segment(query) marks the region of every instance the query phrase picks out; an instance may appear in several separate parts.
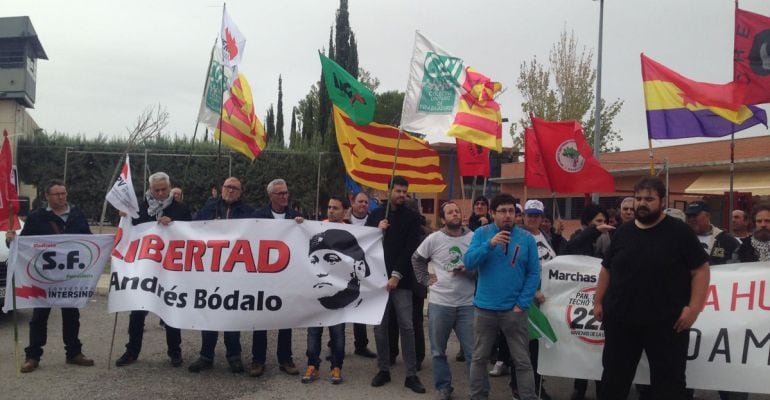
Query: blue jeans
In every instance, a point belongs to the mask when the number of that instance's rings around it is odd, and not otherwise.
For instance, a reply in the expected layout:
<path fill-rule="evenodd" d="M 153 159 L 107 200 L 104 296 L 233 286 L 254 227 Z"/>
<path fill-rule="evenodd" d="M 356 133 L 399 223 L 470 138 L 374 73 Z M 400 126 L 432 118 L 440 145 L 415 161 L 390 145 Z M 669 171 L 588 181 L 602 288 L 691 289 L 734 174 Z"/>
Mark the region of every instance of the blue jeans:
<path fill-rule="evenodd" d="M 472 400 L 489 399 L 489 384 L 487 366 L 498 332 L 502 331 L 505 336 L 511 355 L 518 385 L 519 396 L 523 400 L 533 400 L 537 398 L 532 367 L 529 357 L 528 316 L 526 311 L 516 313 L 512 310 L 502 311 L 495 311 L 475 308 L 474 337 L 475 341 L 471 365 L 470 378 L 470 396 Z"/>
<path fill-rule="evenodd" d="M 47 322 L 52 308 L 34 308 L 32 317 L 29 323 L 29 347 L 25 348 L 26 358 L 39 361 L 43 353 L 43 348 L 47 341 Z M 66 358 L 70 359 L 81 353 L 82 344 L 78 338 L 79 330 L 79 309 L 75 308 L 61 308 L 62 318 L 62 334 L 65 345 Z"/>
<path fill-rule="evenodd" d="M 328 327 L 330 337 L 331 351 L 331 368 L 342 368 L 345 351 L 345 323 L 340 324 Z M 308 366 L 312 365 L 319 369 L 321 360 L 320 357 L 322 342 L 322 337 L 323 327 L 311 327 L 307 329 L 307 349 L 306 354 L 308 358 Z"/>
<path fill-rule="evenodd" d="M 452 389 L 452 378 L 449 364 L 447 360 L 446 352 L 447 344 L 451 332 L 453 329 L 460 342 L 461 350 L 466 356 L 466 367 L 470 368 L 471 355 L 473 351 L 473 341 L 474 305 L 454 307 L 428 303 L 429 333 L 432 359 L 434 386 L 437 390 L 446 389 Z"/>
<path fill-rule="evenodd" d="M 292 334 L 292 329 L 280 329 L 278 334 L 277 349 L 277 359 L 280 364 L 288 363 L 292 362 L 292 352 L 291 348 Z M 265 364 L 266 358 L 267 335 L 267 331 L 253 331 L 252 356 L 253 362 L 260 364 Z"/>
<path fill-rule="evenodd" d="M 200 357 L 207 361 L 214 361 L 215 349 L 218 339 L 218 331 L 201 331 L 201 344 Z M 228 361 L 241 358 L 241 354 L 240 331 L 224 332 L 224 340 L 226 351 L 226 357 Z"/>
<path fill-rule="evenodd" d="M 412 316 L 412 290 L 404 289 L 392 289 L 389 294 L 389 299 L 387 303 L 381 323 L 374 328 L 377 353 L 377 362 L 379 371 L 389 372 L 390 368 L 390 352 L 388 326 L 389 324 L 389 314 L 391 307 L 395 310 L 400 333 L 402 349 L 402 354 L 405 364 L 407 377 L 416 376 L 416 366 L 415 337 Z"/>

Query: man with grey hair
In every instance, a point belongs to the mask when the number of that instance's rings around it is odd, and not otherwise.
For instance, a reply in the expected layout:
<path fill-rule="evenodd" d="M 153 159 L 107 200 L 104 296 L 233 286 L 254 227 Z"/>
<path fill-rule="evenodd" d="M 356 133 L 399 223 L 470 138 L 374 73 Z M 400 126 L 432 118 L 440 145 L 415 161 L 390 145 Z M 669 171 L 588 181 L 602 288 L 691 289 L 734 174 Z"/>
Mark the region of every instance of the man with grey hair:
<path fill-rule="evenodd" d="M 289 191 L 285 180 L 279 178 L 271 181 L 267 186 L 267 191 L 269 202 L 266 206 L 255 211 L 251 217 L 265 219 L 294 219 L 297 223 L 301 223 L 305 220 L 295 211 L 289 207 Z M 277 355 L 280 370 L 290 375 L 298 375 L 299 371 L 293 362 L 291 349 L 292 329 L 280 329 L 278 334 Z M 252 355 L 252 362 L 248 369 L 249 375 L 253 377 L 261 376 L 264 372 L 265 368 L 267 340 L 267 331 L 261 330 L 253 332 Z"/>
<path fill-rule="evenodd" d="M 152 222 L 166 227 L 174 221 L 189 221 L 193 218 L 187 206 L 175 200 L 170 191 L 171 183 L 168 174 L 161 172 L 157 172 L 149 176 L 149 189 L 145 194 L 145 199 L 140 208 L 138 218 L 132 220 L 133 225 Z M 135 310 L 130 313 L 128 330 L 129 336 L 129 341 L 126 345 L 126 352 L 116 360 L 116 366 L 121 367 L 131 364 L 136 361 L 141 350 L 145 321 L 148 311 L 140 310 Z M 167 348 L 167 353 L 174 368 L 182 365 L 181 340 L 181 330 L 165 324 Z"/>
<path fill-rule="evenodd" d="M 627 197 L 622 200 L 620 207 L 620 214 L 621 222 L 624 223 L 635 220 L 634 207 L 634 197 Z"/>

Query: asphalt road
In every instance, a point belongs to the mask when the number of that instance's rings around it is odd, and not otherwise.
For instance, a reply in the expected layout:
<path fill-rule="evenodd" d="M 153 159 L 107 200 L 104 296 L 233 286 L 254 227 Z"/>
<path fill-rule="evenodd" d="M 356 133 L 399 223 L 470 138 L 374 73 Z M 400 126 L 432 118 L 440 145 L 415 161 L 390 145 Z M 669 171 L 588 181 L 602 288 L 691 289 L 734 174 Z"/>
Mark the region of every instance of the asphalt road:
<path fill-rule="evenodd" d="M 346 357 L 343 370 L 345 381 L 342 385 L 332 385 L 326 380 L 328 363 L 321 363 L 322 379 L 310 384 L 301 384 L 299 378 L 279 371 L 275 359 L 275 332 L 269 334 L 267 370 L 261 378 L 251 378 L 244 374 L 233 374 L 228 371 L 220 335 L 214 369 L 195 374 L 188 372 L 186 367 L 197 358 L 201 338 L 197 331 L 183 331 L 183 354 L 185 362 L 182 368 L 171 368 L 166 355 L 165 334 L 156 316 L 148 315 L 142 353 L 137 363 L 125 367 L 108 369 L 108 359 L 115 315 L 107 314 L 107 297 L 98 296 L 82 311 L 80 338 L 83 343 L 83 353 L 96 361 L 95 367 L 66 366 L 61 334 L 61 315 L 56 309 L 51 313 L 47 346 L 39 368 L 34 373 L 18 374 L 14 359 L 14 332 L 12 315 L 0 315 L 0 387 L 0 399 L 295 399 L 436 399 L 438 393 L 433 389 L 430 359 L 426 359 L 423 370 L 417 374 L 428 390 L 428 394 L 416 394 L 403 387 L 404 367 L 400 357 L 391 371 L 393 382 L 378 388 L 371 387 L 370 382 L 377 370 L 375 361 L 352 354 L 352 326 L 347 329 Z M 554 400 L 569 400 L 573 380 L 549 377 L 545 384 Z M 456 399 L 466 399 L 468 387 L 463 363 L 451 361 Z M 128 313 L 121 313 L 118 318 L 113 360 L 122 354 L 127 338 Z M 304 371 L 306 334 L 304 329 L 295 329 L 293 337 L 294 361 Z M 19 332 L 19 357 L 23 361 L 23 348 L 28 344 L 28 324 L 32 310 L 22 310 L 17 313 Z M 510 391 L 507 386 L 508 377 L 491 378 L 492 390 L 491 399 L 511 399 Z M 250 361 L 251 335 L 245 332 L 241 338 L 245 363 Z M 718 396 L 713 392 L 697 391 L 698 399 L 716 400 Z M 453 356 L 459 347 L 453 335 L 447 352 Z M 768 395 L 752 395 L 751 400 L 770 400 Z M 370 328 L 370 349 L 374 350 L 373 333 Z"/>

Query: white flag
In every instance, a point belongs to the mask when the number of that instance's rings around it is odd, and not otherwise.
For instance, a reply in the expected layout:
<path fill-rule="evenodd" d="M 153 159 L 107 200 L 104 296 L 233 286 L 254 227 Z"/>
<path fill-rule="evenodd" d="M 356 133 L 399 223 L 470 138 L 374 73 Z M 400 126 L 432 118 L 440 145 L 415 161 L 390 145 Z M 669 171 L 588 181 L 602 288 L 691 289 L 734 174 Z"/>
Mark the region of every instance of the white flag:
<path fill-rule="evenodd" d="M 106 200 L 117 209 L 125 213 L 132 218 L 138 218 L 139 207 L 136 195 L 133 187 L 129 162 L 129 156 L 126 154 L 126 160 L 120 175 L 110 191 L 106 194 Z"/>
<path fill-rule="evenodd" d="M 225 8 L 223 14 L 222 25 L 220 37 L 224 57 L 223 58 L 224 65 L 228 67 L 236 67 L 240 63 L 245 46 L 246 40 L 230 17 Z"/>
<path fill-rule="evenodd" d="M 212 50 L 208 73 L 198 115 L 198 121 L 212 130 L 217 129 L 224 97 L 229 91 L 232 80 L 232 68 L 222 67 L 222 47 L 216 44 Z"/>
<path fill-rule="evenodd" d="M 457 110 L 462 88 L 462 84 L 465 80 L 465 69 L 463 60 L 447 52 L 424 36 L 416 30 L 414 49 L 410 67 L 410 77 L 408 83 L 402 111 L 401 128 L 406 131 L 429 135 L 445 135 L 452 123 Z"/>

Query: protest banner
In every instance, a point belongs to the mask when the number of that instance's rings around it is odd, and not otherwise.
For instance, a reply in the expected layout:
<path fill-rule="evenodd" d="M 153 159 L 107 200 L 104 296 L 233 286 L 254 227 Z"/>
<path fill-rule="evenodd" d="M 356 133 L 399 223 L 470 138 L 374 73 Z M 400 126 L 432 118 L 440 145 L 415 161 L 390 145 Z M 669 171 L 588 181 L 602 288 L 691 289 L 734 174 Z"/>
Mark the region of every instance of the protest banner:
<path fill-rule="evenodd" d="M 770 292 L 766 290 L 770 274 L 770 262 L 712 265 L 710 283 L 705 308 L 690 331 L 687 371 L 687 386 L 693 388 L 715 390 L 727 390 L 756 393 L 770 393 L 770 380 L 756 378 L 770 374 L 768 359 L 770 344 Z M 540 342 L 538 372 L 543 375 L 599 380 L 602 370 L 601 358 L 604 341 L 602 323 L 593 317 L 593 300 L 601 264 L 601 259 L 583 256 L 560 256 L 545 264 L 542 276 L 542 290 L 547 300 L 540 306 L 555 332 L 558 341 L 546 347 L 544 340 Z M 649 383 L 649 368 L 644 355 L 635 376 L 636 383 Z"/>
<path fill-rule="evenodd" d="M 183 329 L 226 331 L 275 329 L 335 325 L 346 321 L 374 325 L 380 324 L 388 295 L 385 287 L 387 279 L 382 248 L 382 234 L 378 229 L 344 224 L 308 221 L 298 224 L 292 220 L 246 219 L 184 222 L 177 221 L 167 226 L 149 222 L 131 227 L 129 222 L 121 225 L 112 259 L 108 311 L 148 310 L 156 314 L 171 326 Z"/>
<path fill-rule="evenodd" d="M 109 258 L 115 235 L 89 235 L 61 234 L 59 235 L 18 236 L 12 242 L 8 266 L 5 302 L 3 309 L 6 313 L 13 309 L 13 301 L 11 293 L 15 290 L 16 298 L 16 309 L 43 307 L 62 307 L 83 308 L 94 294 L 94 290 Z M 15 277 L 15 288 L 12 282 L 11 277 Z"/>

